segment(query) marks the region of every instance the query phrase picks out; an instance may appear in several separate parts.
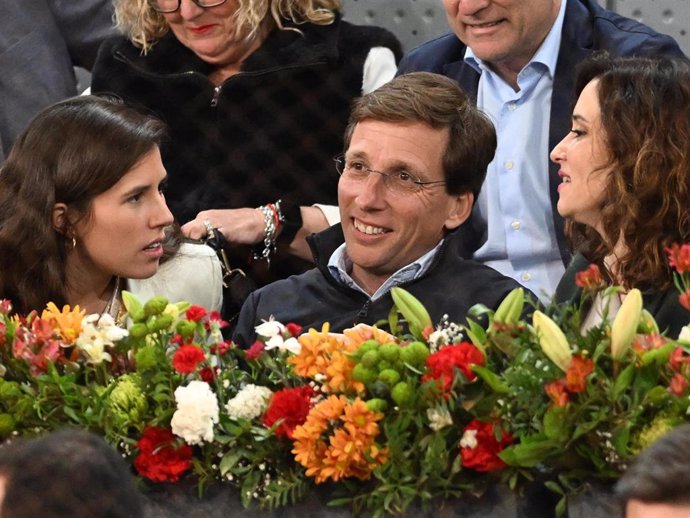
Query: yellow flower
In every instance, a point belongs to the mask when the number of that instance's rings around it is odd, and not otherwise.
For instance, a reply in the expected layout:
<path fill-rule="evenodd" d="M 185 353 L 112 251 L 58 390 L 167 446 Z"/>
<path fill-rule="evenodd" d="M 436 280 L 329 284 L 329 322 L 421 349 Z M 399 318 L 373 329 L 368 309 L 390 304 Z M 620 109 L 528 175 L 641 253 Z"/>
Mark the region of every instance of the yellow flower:
<path fill-rule="evenodd" d="M 639 289 L 632 289 L 625 298 L 613 322 L 611 330 L 611 355 L 616 360 L 620 360 L 629 349 L 636 334 L 642 312 L 642 296 Z"/>
<path fill-rule="evenodd" d="M 82 320 L 85 315 L 85 310 L 81 310 L 78 304 L 72 310 L 69 305 L 64 305 L 61 312 L 53 302 L 49 302 L 46 308 L 41 315 L 41 319 L 49 321 L 56 331 L 65 342 L 72 343 L 77 339 L 82 329 Z"/>
<path fill-rule="evenodd" d="M 572 356 L 567 339 L 563 332 L 553 320 L 537 309 L 533 315 L 533 325 L 536 331 L 540 346 L 548 358 L 564 372 L 566 372 L 572 360 Z"/>

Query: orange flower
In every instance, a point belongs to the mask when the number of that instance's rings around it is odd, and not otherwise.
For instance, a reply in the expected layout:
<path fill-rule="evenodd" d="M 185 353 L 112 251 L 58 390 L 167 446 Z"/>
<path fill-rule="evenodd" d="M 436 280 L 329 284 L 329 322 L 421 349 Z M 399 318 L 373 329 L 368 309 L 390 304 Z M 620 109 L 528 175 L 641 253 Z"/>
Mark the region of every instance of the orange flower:
<path fill-rule="evenodd" d="M 586 378 L 594 371 L 594 363 L 592 359 L 587 358 L 583 358 L 580 356 L 573 356 L 571 363 L 567 369 L 565 381 L 567 390 L 572 393 L 580 393 L 584 391 L 586 386 Z"/>
<path fill-rule="evenodd" d="M 581 288 L 590 291 L 596 291 L 604 287 L 605 283 L 598 266 L 594 264 L 590 264 L 587 269 L 576 273 L 575 278 L 575 284 Z"/>
<path fill-rule="evenodd" d="M 348 353 L 354 352 L 358 345 L 351 341 L 344 339 L 343 335 L 329 333 L 329 323 L 324 323 L 321 333 L 311 328 L 308 333 L 299 336 L 298 340 L 301 345 L 301 353 L 288 358 L 288 362 L 294 365 L 295 374 L 314 379 L 318 375 L 326 375 L 325 383 L 330 392 L 343 393 L 360 393 L 364 391 L 364 385 L 352 378 L 352 371 L 355 365 L 349 357 Z"/>
<path fill-rule="evenodd" d="M 85 315 L 85 310 L 81 310 L 78 304 L 72 310 L 69 305 L 64 305 L 61 312 L 53 302 L 49 302 L 46 308 L 41 315 L 41 319 L 50 322 L 56 333 L 67 343 L 72 344 L 77 338 L 82 330 L 81 323 Z"/>
<path fill-rule="evenodd" d="M 640 354 L 653 349 L 657 349 L 663 346 L 667 343 L 667 339 L 656 333 L 650 333 L 648 334 L 640 334 L 636 336 L 632 344 L 632 348 L 636 353 Z"/>
<path fill-rule="evenodd" d="M 364 480 L 369 478 L 373 469 L 387 461 L 387 451 L 376 444 L 375 439 L 379 432 L 378 421 L 384 417 L 382 413 L 370 411 L 364 402 L 358 398 L 350 404 L 344 396 L 333 395 L 318 404 L 312 409 L 303 425 L 295 428 L 293 453 L 297 462 L 305 466 L 307 476 L 314 477 L 317 484 L 331 479 L 337 481 L 343 478 L 352 477 Z"/>
<path fill-rule="evenodd" d="M 566 389 L 564 380 L 558 380 L 553 382 L 546 385 L 545 390 L 547 394 L 551 399 L 556 407 L 565 407 L 569 402 L 569 397 Z"/>

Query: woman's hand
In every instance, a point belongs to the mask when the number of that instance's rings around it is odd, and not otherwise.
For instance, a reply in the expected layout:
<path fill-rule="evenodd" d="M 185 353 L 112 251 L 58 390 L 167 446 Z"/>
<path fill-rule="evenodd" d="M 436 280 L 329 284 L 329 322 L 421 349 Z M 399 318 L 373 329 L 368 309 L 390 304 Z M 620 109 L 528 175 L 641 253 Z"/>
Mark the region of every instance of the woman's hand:
<path fill-rule="evenodd" d="M 185 224 L 181 228 L 183 234 L 187 237 L 193 239 L 203 239 L 207 233 L 207 224 L 219 230 L 229 243 L 250 245 L 263 241 L 265 235 L 263 214 L 259 210 L 252 208 L 241 208 L 239 209 L 221 209 L 207 210 L 199 212 L 195 219 Z"/>

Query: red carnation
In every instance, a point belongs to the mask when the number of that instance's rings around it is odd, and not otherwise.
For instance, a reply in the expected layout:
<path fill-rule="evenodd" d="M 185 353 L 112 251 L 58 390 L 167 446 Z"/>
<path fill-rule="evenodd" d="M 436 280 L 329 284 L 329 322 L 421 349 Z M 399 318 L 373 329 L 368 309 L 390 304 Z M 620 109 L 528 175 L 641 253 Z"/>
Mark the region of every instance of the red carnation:
<path fill-rule="evenodd" d="M 201 306 L 193 305 L 186 311 L 186 316 L 187 320 L 198 322 L 202 319 L 207 315 L 207 310 Z"/>
<path fill-rule="evenodd" d="M 267 427 L 271 427 L 280 420 L 280 424 L 276 427 L 275 432 L 277 436 L 286 436 L 292 440 L 294 429 L 298 426 L 304 424 L 311 407 L 311 399 L 315 393 L 311 386 L 302 386 L 304 387 L 286 388 L 278 391 L 273 394 L 270 404 L 263 417 L 263 422 Z"/>
<path fill-rule="evenodd" d="M 506 464 L 497 456 L 501 451 L 513 441 L 513 437 L 501 428 L 497 428 L 492 424 L 479 421 L 475 419 L 465 427 L 463 437 L 460 444 L 461 448 L 460 454 L 463 467 L 471 468 L 481 472 L 488 472 L 503 468 Z M 501 439 L 496 439 L 497 431 Z"/>
<path fill-rule="evenodd" d="M 200 378 L 205 382 L 209 384 L 213 383 L 216 377 L 218 371 L 217 367 L 212 368 L 208 367 L 204 367 L 199 373 Z"/>
<path fill-rule="evenodd" d="M 150 426 L 145 429 L 137 444 L 139 453 L 134 460 L 134 466 L 139 475 L 156 482 L 174 482 L 178 480 L 181 474 L 188 470 L 192 465 L 192 448 L 183 442 L 178 448 L 176 439 L 171 431 L 165 428 Z"/>
<path fill-rule="evenodd" d="M 682 245 L 674 244 L 670 247 L 665 248 L 669 258 L 669 263 L 677 272 L 681 274 L 686 272 L 690 272 L 690 244 L 684 244 Z"/>
<path fill-rule="evenodd" d="M 199 347 L 195 345 L 182 345 L 174 354 L 172 360 L 172 364 L 175 369 L 178 372 L 182 374 L 189 374 L 195 372 L 199 363 L 201 363 L 205 358 L 203 350 Z"/>
<path fill-rule="evenodd" d="M 604 280 L 597 265 L 591 263 L 586 270 L 576 273 L 575 280 L 575 284 L 579 287 L 586 290 L 596 291 L 604 286 Z"/>
<path fill-rule="evenodd" d="M 302 332 L 302 326 L 299 325 L 295 323 L 290 322 L 285 325 L 285 327 L 287 331 L 292 337 L 296 337 L 300 335 Z"/>
<path fill-rule="evenodd" d="M 252 345 L 249 349 L 246 350 L 245 355 L 246 359 L 252 361 L 250 360 L 255 360 L 260 357 L 263 352 L 266 346 L 261 342 L 257 340 Z"/>
<path fill-rule="evenodd" d="M 452 385 L 456 369 L 460 371 L 468 381 L 472 381 L 476 379 L 476 375 L 471 369 L 471 365 L 483 365 L 485 360 L 481 351 L 475 346 L 467 341 L 462 343 L 444 347 L 427 358 L 426 363 L 429 373 L 423 376 L 422 381 L 439 380 L 439 388 L 445 392 L 449 391 Z"/>

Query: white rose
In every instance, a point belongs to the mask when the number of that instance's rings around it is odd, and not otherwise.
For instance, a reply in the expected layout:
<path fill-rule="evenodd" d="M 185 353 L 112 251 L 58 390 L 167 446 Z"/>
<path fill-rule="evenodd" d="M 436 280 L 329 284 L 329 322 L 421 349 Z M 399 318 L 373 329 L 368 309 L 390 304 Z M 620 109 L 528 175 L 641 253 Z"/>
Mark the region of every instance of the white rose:
<path fill-rule="evenodd" d="M 177 405 L 177 409 L 172 418 L 171 423 L 172 430 L 174 434 L 184 439 L 187 443 L 192 445 L 204 442 L 212 442 L 214 438 L 213 425 L 218 422 L 219 409 L 216 397 L 208 384 L 202 381 L 192 381 L 185 387 L 178 387 L 175 391 L 175 398 Z"/>

